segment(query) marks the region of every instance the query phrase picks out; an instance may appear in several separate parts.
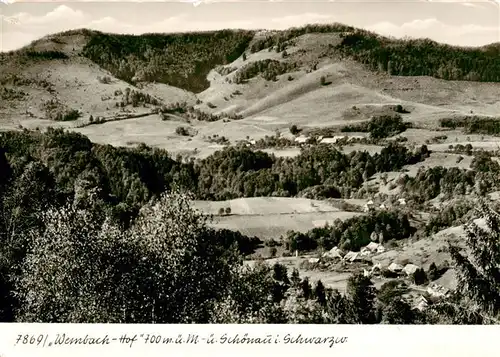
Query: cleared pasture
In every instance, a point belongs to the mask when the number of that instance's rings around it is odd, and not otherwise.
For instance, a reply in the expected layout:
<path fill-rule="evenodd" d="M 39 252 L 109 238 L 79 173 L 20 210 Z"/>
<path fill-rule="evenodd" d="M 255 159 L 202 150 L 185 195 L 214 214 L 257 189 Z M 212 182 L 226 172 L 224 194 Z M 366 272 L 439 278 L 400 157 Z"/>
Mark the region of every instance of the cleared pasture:
<path fill-rule="evenodd" d="M 256 236 L 262 239 L 278 239 L 283 236 L 290 230 L 302 232 L 306 232 L 314 228 L 327 223 L 331 224 L 338 219 L 345 220 L 362 214 L 361 213 L 353 212 L 337 211 L 339 212 L 323 212 L 284 214 L 250 215 L 233 215 L 216 217 L 212 225 L 218 228 L 222 228 L 239 231 L 243 234 L 250 236 Z"/>

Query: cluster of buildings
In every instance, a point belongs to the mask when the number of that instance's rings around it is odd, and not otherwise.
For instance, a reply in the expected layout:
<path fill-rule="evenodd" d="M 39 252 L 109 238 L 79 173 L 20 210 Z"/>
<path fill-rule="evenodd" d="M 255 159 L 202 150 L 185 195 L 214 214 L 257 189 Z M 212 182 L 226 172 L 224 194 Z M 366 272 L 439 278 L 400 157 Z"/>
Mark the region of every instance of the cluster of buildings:
<path fill-rule="evenodd" d="M 388 203 L 384 202 L 378 205 L 372 200 L 369 200 L 363 207 L 364 212 L 372 212 L 378 209 L 388 209 L 390 205 Z M 404 198 L 400 198 L 397 200 L 397 204 L 401 206 L 405 206 L 407 204 L 405 199 Z"/>

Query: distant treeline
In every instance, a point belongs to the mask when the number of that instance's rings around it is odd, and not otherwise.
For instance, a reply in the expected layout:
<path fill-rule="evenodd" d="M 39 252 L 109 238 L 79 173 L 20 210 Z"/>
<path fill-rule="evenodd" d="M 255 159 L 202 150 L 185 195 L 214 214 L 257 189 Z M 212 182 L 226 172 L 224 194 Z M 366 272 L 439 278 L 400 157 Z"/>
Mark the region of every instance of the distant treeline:
<path fill-rule="evenodd" d="M 429 155 L 425 146 L 414 152 L 396 144 L 383 148 L 380 154 L 371 155 L 366 152 L 353 152 L 346 155 L 327 145 L 317 145 L 306 148 L 295 158 L 280 158 L 244 147 L 229 147 L 202 160 L 182 162 L 180 158 L 173 159 L 166 151 L 141 145 L 135 148 L 122 148 L 92 143 L 87 137 L 77 133 L 65 132 L 61 129 L 50 129 L 45 133 L 36 131 L 4 132 L 0 137 L 0 146 L 5 152 L 15 177 L 21 177 L 30 163 L 43 173 L 61 196 L 72 196 L 80 188 L 98 188 L 102 199 L 110 204 L 119 216 L 126 218 L 151 198 L 175 187 L 192 192 L 198 199 L 221 200 L 243 197 L 270 196 L 295 196 L 314 187 L 314 192 L 337 192 L 334 196 L 347 197 L 361 189 L 366 179 L 375 173 L 398 170 L 403 166 L 423 160 Z"/>
<path fill-rule="evenodd" d="M 500 82 L 500 45 L 496 44 L 479 48 L 469 48 L 446 45 L 427 39 L 396 40 L 390 39 L 362 30 L 357 30 L 352 33 L 342 35 L 342 42 L 335 49 L 368 66 L 371 70 L 384 71 L 392 75 L 403 76 L 429 76 L 449 80 L 461 80 L 491 82 Z"/>
<path fill-rule="evenodd" d="M 392 115 L 383 115 L 374 117 L 368 121 L 363 123 L 359 124 L 348 125 L 341 128 L 341 132 L 368 132 L 372 138 L 376 139 L 380 139 L 396 135 L 404 131 L 410 127 L 410 123 L 404 123 L 400 115 L 390 116 Z"/>
<path fill-rule="evenodd" d="M 252 62 L 246 65 L 242 68 L 235 74 L 234 81 L 237 84 L 243 83 L 243 82 L 260 74 L 263 78 L 269 81 L 272 80 L 276 80 L 278 76 L 287 73 L 296 69 L 297 65 L 294 63 L 283 62 L 275 60 L 267 59 L 265 60 Z"/>
<path fill-rule="evenodd" d="M 500 118 L 483 117 L 473 116 L 464 116 L 466 117 L 452 118 L 444 118 L 440 120 L 440 126 L 442 127 L 454 129 L 458 128 L 462 128 L 466 133 L 475 134 L 473 133 L 480 134 L 496 135 L 500 134 Z"/>
<path fill-rule="evenodd" d="M 26 56 L 33 59 L 47 60 L 62 59 L 67 59 L 68 57 L 66 54 L 60 51 L 52 51 L 54 50 L 46 51 L 37 51 L 29 50 L 25 52 Z"/>

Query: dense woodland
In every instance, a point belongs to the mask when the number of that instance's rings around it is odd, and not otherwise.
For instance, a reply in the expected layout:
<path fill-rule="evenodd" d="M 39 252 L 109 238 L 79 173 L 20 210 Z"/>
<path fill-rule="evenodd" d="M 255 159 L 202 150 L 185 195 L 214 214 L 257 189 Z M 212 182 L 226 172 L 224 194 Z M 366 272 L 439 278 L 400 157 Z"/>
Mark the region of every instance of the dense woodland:
<path fill-rule="evenodd" d="M 429 154 L 425 146 L 414 153 L 394 143 L 372 156 L 365 152 L 353 152 L 346 155 L 327 145 L 318 145 L 304 148 L 300 155 L 294 158 L 279 158 L 244 147 L 229 147 L 202 160 L 184 162 L 174 159 L 164 150 L 150 148 L 144 145 L 131 149 L 94 144 L 86 137 L 76 133 L 65 132 L 60 129 L 51 129 L 47 132 L 5 132 L 0 138 L 0 142 L 17 173 L 21 175 L 27 164 L 32 161 L 38 162 L 49 170 L 61 192 L 68 194 L 78 185 L 99 187 L 104 199 L 126 212 L 144 203 L 150 198 L 176 186 L 192 192 L 199 198 L 220 200 L 242 197 L 267 196 L 295 196 L 307 188 L 319 185 L 336 186 L 342 197 L 348 197 L 362 187 L 364 180 L 377 172 L 396 170 L 403 166 L 423 160 Z"/>
<path fill-rule="evenodd" d="M 440 119 L 440 126 L 442 127 L 451 129 L 462 128 L 465 133 L 477 134 L 500 135 L 500 122 L 499 118 L 489 117 L 466 116 L 464 117 L 450 118 Z"/>
<path fill-rule="evenodd" d="M 83 55 L 111 72 L 115 77 L 130 82 L 144 81 L 165 83 L 195 92 L 199 92 L 207 88 L 208 84 L 206 77 L 209 71 L 218 65 L 230 63 L 241 55 L 253 37 L 253 33 L 249 31 L 236 31 L 225 30 L 214 32 L 175 34 L 146 34 L 142 36 L 106 34 L 98 32 L 92 32 L 89 41 L 83 50 Z"/>
<path fill-rule="evenodd" d="M 343 39 L 336 49 L 342 53 L 368 66 L 371 70 L 384 71 L 392 75 L 403 76 L 429 76 L 449 80 L 461 80 L 491 82 L 500 82 L 500 46 L 495 44 L 479 48 L 469 48 L 457 47 L 438 43 L 428 39 L 394 40 L 385 38 L 376 34 L 357 29 L 354 33 L 342 34 Z"/>
<path fill-rule="evenodd" d="M 343 250 L 350 251 L 359 251 L 360 248 L 367 245 L 371 240 L 371 236 L 373 233 L 377 235 L 377 241 L 382 244 L 391 240 L 396 240 L 408 238 L 414 231 L 409 222 L 408 215 L 401 212 L 394 212 L 382 210 L 365 216 L 355 217 L 345 221 L 337 220 L 335 224 L 320 228 L 315 228 L 306 233 L 293 232 L 289 232 L 287 239 L 288 248 L 292 251 L 312 251 L 318 248 L 329 250 L 336 246 Z"/>
<path fill-rule="evenodd" d="M 372 324 L 381 323 L 404 324 L 442 323 L 498 323 L 500 300 L 499 262 L 500 254 L 499 234 L 500 220 L 499 215 L 485 207 L 481 213 L 487 217 L 488 231 L 472 226 L 467 231 L 467 242 L 472 249 L 474 260 L 463 256 L 460 250 L 449 246 L 459 276 L 457 293 L 449 299 L 429 298 L 430 308 L 424 312 L 414 309 L 403 295 L 407 287 L 403 282 L 391 281 L 377 291 L 369 277 L 355 274 L 349 279 L 345 296 L 326 287 L 320 282 L 312 285 L 307 278 L 301 279 L 295 269 L 290 276 L 286 267 L 278 264 L 272 266 L 258 265 L 254 268 L 242 268 L 242 255 L 251 251 L 257 242 L 227 231 L 216 231 L 207 225 L 209 218 L 191 209 L 188 200 L 192 197 L 178 192 L 164 193 L 143 205 L 138 215 L 125 227 L 117 222 L 106 208 L 99 187 L 84 184 L 92 176 L 89 172 L 86 180 L 75 173 L 83 167 L 89 169 L 105 154 L 91 156 L 92 146 L 77 135 L 55 131 L 46 135 L 19 133 L 2 142 L 0 158 L 0 241 L 0 319 L 6 322 L 211 323 L 337 323 Z M 327 247 L 338 242 L 357 244 L 357 238 L 369 229 L 379 229 L 384 238 L 391 232 L 398 237 L 409 235 L 409 225 L 406 216 L 389 213 L 379 213 L 315 231 L 302 237 L 292 237 L 291 244 L 301 245 L 306 238 Z M 114 155 L 118 165 L 138 166 L 142 160 L 140 152 L 125 154 L 108 150 L 108 156 Z M 46 146 L 44 151 L 35 151 L 38 139 Z M 12 154 L 14 141 L 18 150 L 16 155 Z M 61 167 L 62 158 L 70 159 Z M 172 167 L 176 167 L 173 161 L 165 160 Z M 143 169 L 149 164 L 145 159 Z M 69 161 L 74 166 L 66 168 Z M 74 194 L 68 195 L 73 186 Z"/>

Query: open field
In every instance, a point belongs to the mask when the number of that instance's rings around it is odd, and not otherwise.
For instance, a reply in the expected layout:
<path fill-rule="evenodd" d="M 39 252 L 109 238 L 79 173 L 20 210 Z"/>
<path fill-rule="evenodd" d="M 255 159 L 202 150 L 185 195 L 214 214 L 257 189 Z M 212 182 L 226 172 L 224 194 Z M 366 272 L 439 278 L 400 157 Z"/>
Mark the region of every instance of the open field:
<path fill-rule="evenodd" d="M 361 214 L 359 213 L 338 211 L 340 212 L 296 213 L 298 214 L 271 214 L 259 216 L 235 215 L 217 217 L 214 222 L 215 227 L 239 231 L 244 234 L 250 236 L 256 236 L 265 239 L 278 239 L 282 236 L 285 236 L 288 231 L 292 230 L 302 232 L 306 232 L 311 229 L 317 227 L 321 227 L 328 223 L 332 223 L 337 219 L 344 220 Z"/>
<path fill-rule="evenodd" d="M 218 214 L 220 208 L 224 208 L 229 207 L 233 215 L 250 215 L 263 216 L 267 215 L 297 213 L 297 214 L 310 213 L 337 212 L 340 210 L 331 205 L 326 201 L 305 199 L 305 198 L 269 197 L 253 197 L 251 198 L 243 198 L 226 201 L 193 201 L 193 206 L 205 213 L 210 214 Z"/>
<path fill-rule="evenodd" d="M 215 215 L 213 225 L 216 227 L 239 231 L 245 235 L 254 236 L 264 239 L 278 239 L 291 230 L 305 232 L 316 227 L 321 227 L 338 219 L 344 220 L 359 215 L 360 213 L 342 211 L 327 201 L 313 200 L 303 198 L 258 197 L 254 198 L 244 198 L 227 201 L 193 201 L 193 207 L 206 214 Z M 219 208 L 231 208 L 231 214 L 219 216 Z"/>

